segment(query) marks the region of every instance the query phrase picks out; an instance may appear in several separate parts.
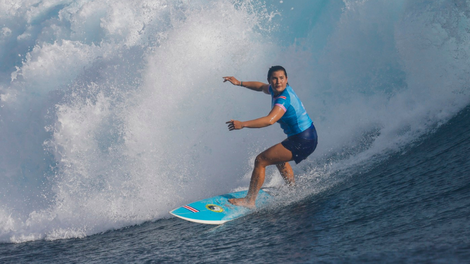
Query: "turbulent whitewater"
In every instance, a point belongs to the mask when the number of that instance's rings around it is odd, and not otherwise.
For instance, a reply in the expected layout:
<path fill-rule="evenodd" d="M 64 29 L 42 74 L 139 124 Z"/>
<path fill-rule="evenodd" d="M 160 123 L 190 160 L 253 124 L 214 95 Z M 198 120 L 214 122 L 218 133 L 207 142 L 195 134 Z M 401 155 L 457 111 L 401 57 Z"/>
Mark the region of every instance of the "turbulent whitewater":
<path fill-rule="evenodd" d="M 405 153 L 431 135 L 470 104 L 470 9 L 468 1 L 363 0 L 299 1 L 256 1 L 252 0 L 184 1 L 29 0 L 15 1 L 0 1 L 0 242 L 6 243 L 86 237 L 94 234 L 170 217 L 168 211 L 184 203 L 247 187 L 255 154 L 285 138 L 278 125 L 263 129 L 228 132 L 224 122 L 231 119 L 248 120 L 269 113 L 270 99 L 264 95 L 222 83 L 222 76 L 233 75 L 240 79 L 265 81 L 268 67 L 282 64 L 287 70 L 290 84 L 302 100 L 318 131 L 319 144 L 314 154 L 294 169 L 303 187 L 287 204 L 327 192 L 350 178 L 369 171 L 392 156 Z M 276 185 L 282 181 L 276 170 L 268 170 L 266 185 Z M 469 133 L 467 126 L 459 132 Z"/>

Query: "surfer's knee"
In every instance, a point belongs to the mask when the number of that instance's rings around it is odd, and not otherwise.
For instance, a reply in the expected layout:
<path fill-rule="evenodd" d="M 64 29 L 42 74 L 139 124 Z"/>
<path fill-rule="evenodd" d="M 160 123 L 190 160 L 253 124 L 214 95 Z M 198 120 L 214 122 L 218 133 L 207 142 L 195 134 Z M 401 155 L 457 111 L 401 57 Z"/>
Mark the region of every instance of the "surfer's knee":
<path fill-rule="evenodd" d="M 283 163 L 277 163 L 276 166 L 277 167 L 279 171 L 284 171 L 286 168 L 287 170 L 286 166 L 286 162 L 281 162 Z"/>
<path fill-rule="evenodd" d="M 269 163 L 265 156 L 264 156 L 263 153 L 262 153 L 258 155 L 255 160 L 255 167 L 259 167 L 260 166 L 265 167 L 269 165 Z"/>

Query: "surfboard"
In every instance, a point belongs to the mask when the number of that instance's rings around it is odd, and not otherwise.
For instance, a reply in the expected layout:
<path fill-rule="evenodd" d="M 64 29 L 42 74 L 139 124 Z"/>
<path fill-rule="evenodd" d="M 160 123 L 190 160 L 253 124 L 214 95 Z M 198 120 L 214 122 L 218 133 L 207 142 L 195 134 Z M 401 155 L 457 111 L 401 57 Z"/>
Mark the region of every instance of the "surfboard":
<path fill-rule="evenodd" d="M 255 211 L 257 209 L 250 209 L 243 207 L 233 205 L 227 201 L 232 198 L 238 198 L 245 197 L 247 193 L 247 190 L 243 191 L 235 192 L 216 196 L 191 203 L 188 204 L 175 209 L 169 212 L 172 215 L 185 220 L 202 224 L 206 224 L 219 225 L 247 215 Z M 256 200 L 256 207 L 258 209 L 268 204 L 273 197 L 267 192 L 261 189 Z"/>

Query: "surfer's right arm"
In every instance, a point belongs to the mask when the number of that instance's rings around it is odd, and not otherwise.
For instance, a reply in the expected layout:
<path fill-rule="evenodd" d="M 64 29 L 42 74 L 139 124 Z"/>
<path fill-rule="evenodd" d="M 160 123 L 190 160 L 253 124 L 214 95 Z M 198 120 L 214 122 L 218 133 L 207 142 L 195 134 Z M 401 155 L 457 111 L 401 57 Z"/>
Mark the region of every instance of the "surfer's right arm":
<path fill-rule="evenodd" d="M 264 83 L 255 81 L 249 81 L 243 82 L 236 79 L 235 77 L 231 76 L 226 76 L 228 77 L 223 77 L 224 81 L 224 82 L 228 81 L 232 83 L 233 85 L 242 86 L 251 90 L 257 91 L 261 92 L 261 91 L 267 94 L 269 94 L 269 84 Z"/>

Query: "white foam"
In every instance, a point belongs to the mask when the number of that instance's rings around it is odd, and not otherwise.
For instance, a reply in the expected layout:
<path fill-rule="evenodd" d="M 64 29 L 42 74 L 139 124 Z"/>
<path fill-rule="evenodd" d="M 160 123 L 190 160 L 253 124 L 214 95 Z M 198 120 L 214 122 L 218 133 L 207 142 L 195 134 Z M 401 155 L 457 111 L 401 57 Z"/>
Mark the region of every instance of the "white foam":
<path fill-rule="evenodd" d="M 347 169 L 403 148 L 451 117 L 470 102 L 468 87 L 468 46 L 467 19 L 453 5 L 437 13 L 431 7 L 440 3 L 416 3 L 405 1 L 327 1 L 322 4 L 305 2 L 304 6 L 283 12 L 279 0 L 265 5 L 251 1 L 234 2 L 222 0 L 208 2 L 116 1 L 111 5 L 104 1 L 30 1 L 1 3 L 0 55 L 7 64 L 1 68 L 0 111 L 0 194 L 0 240 L 13 242 L 80 237 L 168 216 L 168 210 L 189 201 L 247 187 L 255 155 L 285 138 L 278 126 L 256 130 L 227 131 L 225 122 L 231 119 L 249 120 L 267 114 L 270 108 L 270 100 L 268 96 L 222 82 L 222 76 L 233 75 L 242 80 L 264 80 L 269 66 L 279 64 L 287 68 L 290 83 L 300 97 L 314 121 L 320 137 L 317 152 L 295 168 L 300 183 L 307 186 L 299 197 L 318 192 L 335 183 L 328 176 L 330 172 Z M 307 28 L 297 29 L 296 15 L 306 16 L 309 12 L 316 12 Z M 270 168 L 267 173 L 266 185 L 277 185 L 283 182 L 275 169 Z M 456 25 L 447 22 L 457 17 Z"/>

